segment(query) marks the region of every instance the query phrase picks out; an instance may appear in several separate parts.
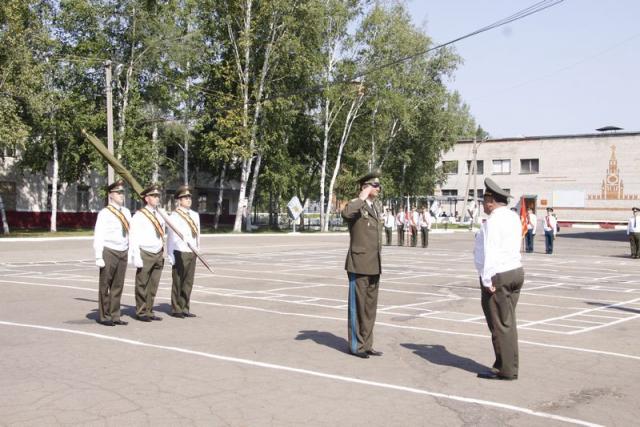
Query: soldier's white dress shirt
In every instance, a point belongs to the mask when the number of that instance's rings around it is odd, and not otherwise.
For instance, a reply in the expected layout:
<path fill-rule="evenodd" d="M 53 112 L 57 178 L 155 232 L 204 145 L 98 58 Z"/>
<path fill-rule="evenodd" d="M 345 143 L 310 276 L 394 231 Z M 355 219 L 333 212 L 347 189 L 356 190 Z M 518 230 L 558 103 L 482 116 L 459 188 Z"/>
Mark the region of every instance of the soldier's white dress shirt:
<path fill-rule="evenodd" d="M 141 260 L 140 249 L 154 254 L 160 252 L 163 248 L 164 243 L 163 238 L 159 237 L 156 228 L 146 215 L 139 211 L 133 215 L 131 223 L 129 247 L 129 257 L 131 261 Z M 160 215 L 152 208 L 147 205 L 144 209 L 148 210 L 158 221 L 164 233 L 166 229 L 164 221 Z"/>
<path fill-rule="evenodd" d="M 518 215 L 506 207 L 502 206 L 493 211 L 482 225 L 476 236 L 474 250 L 474 263 L 482 281 L 483 286 L 490 288 L 492 284 L 491 278 L 496 274 L 522 267 L 520 249 L 522 239 L 521 234 L 521 224 Z"/>
<path fill-rule="evenodd" d="M 181 217 L 180 214 L 174 211 L 169 218 L 171 222 L 191 245 L 197 249 L 199 249 L 200 237 L 200 219 L 198 213 L 190 209 L 177 208 L 188 215 L 193 221 L 196 227 L 197 232 L 196 237 L 193 237 L 192 229 L 184 218 Z M 168 238 L 167 243 L 167 251 L 170 258 L 173 256 L 174 249 L 181 252 L 193 252 L 189 248 L 186 242 L 179 238 L 177 234 L 169 227 L 167 231 Z"/>
<path fill-rule="evenodd" d="M 385 227 L 390 228 L 394 228 L 396 222 L 395 217 L 392 213 L 388 212 L 385 216 L 384 225 Z"/>
<path fill-rule="evenodd" d="M 631 233 L 640 233 L 640 215 L 634 215 L 633 217 L 629 218 L 627 230 L 627 236 Z"/>
<path fill-rule="evenodd" d="M 94 240 L 93 245 L 96 259 L 102 259 L 104 246 L 117 251 L 124 251 L 128 249 L 129 245 L 129 237 L 128 233 L 123 233 L 123 226 L 121 221 L 115 214 L 105 207 L 98 214 L 94 232 Z M 115 204 L 111 203 L 109 204 L 121 212 L 130 224 L 132 219 L 129 209 L 125 207 L 120 207 Z"/>
<path fill-rule="evenodd" d="M 546 215 L 543 221 L 543 227 L 544 231 L 553 231 L 554 236 L 557 232 L 557 219 L 552 215 Z"/>

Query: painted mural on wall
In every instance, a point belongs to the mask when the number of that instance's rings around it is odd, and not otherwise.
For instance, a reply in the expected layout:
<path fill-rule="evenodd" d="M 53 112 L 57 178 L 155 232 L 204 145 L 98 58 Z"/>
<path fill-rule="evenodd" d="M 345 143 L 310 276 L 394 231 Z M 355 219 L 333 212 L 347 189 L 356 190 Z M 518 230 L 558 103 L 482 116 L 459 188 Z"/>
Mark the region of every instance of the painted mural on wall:
<path fill-rule="evenodd" d="M 616 155 L 616 145 L 611 145 L 611 154 L 607 171 L 601 185 L 601 194 L 588 194 L 588 200 L 636 200 L 640 199 L 640 196 L 636 194 L 624 194 L 624 184 L 621 178 Z"/>

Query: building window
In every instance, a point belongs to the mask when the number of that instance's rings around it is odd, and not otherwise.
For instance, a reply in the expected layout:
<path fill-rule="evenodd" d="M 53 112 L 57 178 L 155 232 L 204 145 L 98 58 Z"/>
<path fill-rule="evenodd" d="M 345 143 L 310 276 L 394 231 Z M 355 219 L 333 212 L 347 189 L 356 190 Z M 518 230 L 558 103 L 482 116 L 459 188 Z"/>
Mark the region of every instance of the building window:
<path fill-rule="evenodd" d="M 458 194 L 458 193 L 457 189 L 443 189 L 442 192 L 442 196 L 457 196 Z"/>
<path fill-rule="evenodd" d="M 482 199 L 484 194 L 484 189 L 477 189 L 477 195 L 478 199 Z M 471 199 L 474 197 L 474 192 L 472 188 L 471 190 L 470 188 L 468 196 L 470 200 Z"/>
<path fill-rule="evenodd" d="M 50 184 L 48 185 L 47 196 L 47 200 L 46 211 L 52 211 L 52 206 L 51 202 L 52 194 L 52 185 Z M 60 190 L 61 186 L 59 183 L 57 190 L 57 210 L 60 210 L 61 193 Z"/>
<path fill-rule="evenodd" d="M 442 169 L 445 174 L 457 174 L 458 172 L 458 161 L 443 161 Z"/>
<path fill-rule="evenodd" d="M 520 162 L 520 173 L 523 174 L 535 174 L 539 173 L 539 159 L 521 159 Z"/>
<path fill-rule="evenodd" d="M 510 174 L 511 172 L 511 161 L 508 159 L 500 159 L 498 160 L 494 160 L 492 161 L 493 167 L 493 174 Z"/>
<path fill-rule="evenodd" d="M 198 212 L 206 212 L 207 204 L 207 193 L 198 191 Z"/>
<path fill-rule="evenodd" d="M 484 164 L 482 160 L 476 160 L 476 172 L 479 176 L 484 174 Z M 468 175 L 471 171 L 471 160 L 467 160 L 467 173 Z"/>
<path fill-rule="evenodd" d="M 2 197 L 2 201 L 4 205 L 4 209 L 7 211 L 15 211 L 16 209 L 17 192 L 16 191 L 16 183 L 9 181 L 0 181 L 0 194 Z"/>
<path fill-rule="evenodd" d="M 89 186 L 82 184 L 78 184 L 77 188 L 76 197 L 76 206 L 78 212 L 85 212 L 89 210 Z"/>

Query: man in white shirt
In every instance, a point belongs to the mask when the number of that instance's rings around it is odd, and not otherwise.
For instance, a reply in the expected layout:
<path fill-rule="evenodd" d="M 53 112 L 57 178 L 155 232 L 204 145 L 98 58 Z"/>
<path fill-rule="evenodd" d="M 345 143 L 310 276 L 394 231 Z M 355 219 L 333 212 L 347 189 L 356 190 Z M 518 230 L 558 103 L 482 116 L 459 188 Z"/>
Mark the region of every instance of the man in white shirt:
<path fill-rule="evenodd" d="M 633 216 L 628 220 L 627 235 L 629 236 L 631 251 L 631 256 L 634 260 L 640 258 L 640 208 L 634 207 L 632 208 Z"/>
<path fill-rule="evenodd" d="M 404 231 L 406 220 L 406 214 L 403 206 L 401 206 L 396 215 L 396 219 L 398 239 L 398 246 L 404 246 Z"/>
<path fill-rule="evenodd" d="M 428 208 L 423 206 L 422 212 L 420 216 L 420 224 L 422 243 L 423 248 L 428 248 L 429 231 L 431 230 L 432 222 L 432 218 Z"/>
<path fill-rule="evenodd" d="M 395 227 L 395 216 L 389 208 L 385 208 L 384 219 L 384 225 L 386 237 L 386 245 L 389 246 L 392 244 L 392 238 L 393 230 Z"/>
<path fill-rule="evenodd" d="M 129 242 L 129 230 L 131 219 L 130 211 L 124 205 L 124 182 L 120 180 L 110 184 L 107 188 L 109 204 L 98 213 L 94 234 L 94 247 L 96 264 L 99 268 L 99 317 L 98 322 L 106 326 L 127 325 L 127 322 L 120 319 L 120 303 L 127 265 L 127 257 Z"/>
<path fill-rule="evenodd" d="M 543 228 L 545 236 L 545 254 L 553 254 L 554 242 L 557 231 L 557 220 L 553 213 L 553 208 L 549 207 L 546 209 L 547 213 L 543 221 Z"/>
<path fill-rule="evenodd" d="M 420 213 L 413 206 L 410 213 L 409 220 L 411 235 L 411 246 L 416 248 L 417 244 L 418 224 L 420 221 Z"/>
<path fill-rule="evenodd" d="M 527 230 L 525 242 L 525 249 L 527 253 L 532 253 L 534 249 L 534 239 L 536 234 L 537 228 L 537 217 L 530 207 L 527 211 Z"/>
<path fill-rule="evenodd" d="M 195 317 L 197 316 L 190 312 L 190 297 L 193 286 L 196 263 L 196 256 L 188 246 L 187 241 L 197 250 L 199 249 L 200 237 L 200 218 L 198 213 L 190 209 L 192 204 L 192 195 L 188 186 L 184 185 L 177 189 L 175 195 L 178 205 L 176 209 L 170 216 L 171 222 L 183 236 L 183 240 L 169 227 L 168 232 L 167 250 L 169 261 L 172 267 L 171 315 L 176 318 Z"/>
<path fill-rule="evenodd" d="M 518 378 L 518 340 L 515 310 L 524 280 L 524 271 L 522 267 L 520 251 L 521 239 L 521 224 L 518 215 L 507 208 L 509 194 L 501 188 L 491 178 L 486 178 L 483 204 L 484 212 L 489 216 L 476 236 L 474 251 L 474 262 L 480 277 L 481 287 L 481 304 L 491 335 L 496 358 L 491 373 L 478 373 L 479 378 L 513 380 Z"/>
<path fill-rule="evenodd" d="M 146 322 L 154 320 L 159 321 L 163 319 L 154 314 L 153 307 L 164 263 L 163 248 L 164 250 L 165 222 L 157 211 L 160 204 L 160 188 L 156 185 L 152 185 L 141 193 L 146 205 L 135 213 L 132 219 L 131 226 L 129 257 L 137 269 L 135 279 L 136 319 Z"/>

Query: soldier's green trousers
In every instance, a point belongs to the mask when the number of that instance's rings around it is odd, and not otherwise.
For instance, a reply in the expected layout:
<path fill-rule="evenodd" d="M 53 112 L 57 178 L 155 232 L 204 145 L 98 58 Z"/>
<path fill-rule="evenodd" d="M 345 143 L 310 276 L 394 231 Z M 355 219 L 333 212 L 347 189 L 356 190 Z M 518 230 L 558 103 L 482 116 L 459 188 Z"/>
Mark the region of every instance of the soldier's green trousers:
<path fill-rule="evenodd" d="M 189 313 L 190 309 L 190 297 L 193 286 L 196 263 L 196 257 L 194 253 L 188 252 L 182 252 L 177 250 L 173 253 L 175 261 L 172 267 L 172 284 L 171 301 L 172 313 Z"/>
<path fill-rule="evenodd" d="M 499 370 L 500 375 L 511 378 L 517 377 L 519 361 L 517 325 L 515 310 L 524 281 L 524 271 L 521 267 L 516 269 L 496 274 L 492 277 L 493 286 L 497 289 L 493 295 L 481 284 L 481 303 L 487 324 L 492 336 L 492 341 L 496 358 L 493 367 Z"/>
<path fill-rule="evenodd" d="M 135 277 L 135 288 L 136 310 L 136 315 L 141 316 L 153 316 L 153 307 L 162 271 L 164 265 L 163 250 L 155 254 L 140 249 L 142 261 L 143 259 L 143 267 L 137 269 Z"/>
<path fill-rule="evenodd" d="M 105 267 L 100 268 L 99 275 L 99 321 L 102 322 L 110 320 L 120 320 L 120 303 L 124 282 L 127 265 L 127 250 L 119 251 L 104 247 L 102 256 L 105 263 Z"/>
<path fill-rule="evenodd" d="M 349 284 L 348 313 L 348 334 L 349 348 L 352 353 L 362 353 L 372 349 L 373 343 L 373 328 L 375 323 L 380 275 L 364 275 L 348 272 Z"/>

